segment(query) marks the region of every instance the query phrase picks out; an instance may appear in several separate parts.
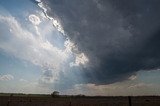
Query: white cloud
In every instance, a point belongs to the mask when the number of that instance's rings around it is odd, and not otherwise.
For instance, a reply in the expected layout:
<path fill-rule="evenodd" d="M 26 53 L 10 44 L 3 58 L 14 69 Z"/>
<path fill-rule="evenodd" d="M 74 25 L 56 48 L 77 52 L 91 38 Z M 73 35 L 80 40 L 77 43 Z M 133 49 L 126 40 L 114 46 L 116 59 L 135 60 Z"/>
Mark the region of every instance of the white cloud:
<path fill-rule="evenodd" d="M 7 53 L 16 57 L 30 62 L 43 68 L 48 69 L 54 70 L 54 73 L 58 73 L 55 71 L 58 71 L 60 67 L 59 67 L 62 63 L 66 61 L 69 55 L 69 53 L 65 51 L 67 50 L 62 50 L 58 48 L 52 44 L 47 40 L 40 35 L 38 35 L 42 37 L 38 37 L 31 32 L 21 26 L 21 25 L 14 17 L 10 16 L 1 16 L 0 14 L 0 22 L 6 25 L 10 31 L 10 35 L 8 39 L 11 39 L 9 40 L 5 40 L 1 42 L 0 43 L 0 49 L 1 49 Z M 55 75 L 54 77 L 56 77 Z"/>
<path fill-rule="evenodd" d="M 130 76 L 128 79 L 131 80 L 136 80 L 137 78 L 137 76 L 135 75 Z"/>
<path fill-rule="evenodd" d="M 42 6 L 43 10 L 44 10 L 46 19 L 40 15 L 43 14 L 37 15 L 32 14 L 28 17 L 32 24 L 26 24 L 25 22 L 25 27 L 23 27 L 23 23 L 19 23 L 16 18 L 10 15 L 0 15 L 0 24 L 4 25 L 7 29 L 2 31 L 4 36 L 7 33 L 7 40 L 0 36 L 0 39 L 4 39 L 0 42 L 0 49 L 10 55 L 20 59 L 23 60 L 28 61 L 44 69 L 45 70 L 51 70 L 53 75 L 48 80 L 48 77 L 42 75 L 41 80 L 42 81 L 47 82 L 45 81 L 52 82 L 53 82 L 58 79 L 60 71 L 62 71 L 62 68 L 65 69 L 63 66 L 64 64 L 68 67 L 71 62 L 72 66 L 80 66 L 80 64 L 85 65 L 89 60 L 84 53 L 79 52 L 78 49 L 75 44 L 70 41 L 65 34 L 64 35 L 63 29 L 59 22 L 53 18 L 48 16 L 45 9 L 42 4 L 39 4 L 39 6 Z M 48 40 L 46 37 L 48 33 L 52 34 L 52 36 L 60 36 L 58 35 L 66 36 L 66 41 L 58 42 L 60 43 L 64 42 L 64 49 L 59 48 Z M 66 61 L 71 57 L 75 57 L 75 58 L 74 62 L 70 61 Z M 48 24 L 48 22 L 52 22 L 55 27 L 55 29 L 52 25 L 52 23 Z M 56 34 L 58 33 L 61 32 L 61 34 L 57 35 Z M 42 20 L 40 19 L 43 18 Z"/>
<path fill-rule="evenodd" d="M 28 81 L 29 80 L 21 79 L 18 81 L 22 82 L 27 83 Z"/>
<path fill-rule="evenodd" d="M 134 88 L 144 88 L 152 86 L 152 84 L 139 83 L 131 85 L 127 88 L 131 88 L 129 89 Z"/>
<path fill-rule="evenodd" d="M 47 13 L 47 9 L 43 3 L 40 1 L 42 0 L 40 0 L 38 4 L 38 5 L 43 11 L 47 19 L 48 18 L 50 20 L 52 20 L 52 23 L 55 28 L 64 35 L 65 35 L 64 31 L 62 26 L 58 20 L 54 18 L 49 16 Z"/>
<path fill-rule="evenodd" d="M 41 0 L 40 0 L 36 0 L 34 1 L 41 2 Z"/>
<path fill-rule="evenodd" d="M 37 16 L 33 14 L 29 15 L 29 20 L 32 24 L 36 25 L 39 25 L 41 22 L 40 18 Z"/>
<path fill-rule="evenodd" d="M 15 79 L 13 78 L 15 77 L 9 74 L 5 74 L 7 75 L 0 75 L 0 81 L 7 81 Z"/>
<path fill-rule="evenodd" d="M 85 55 L 84 53 L 79 53 L 81 54 L 76 54 L 76 58 L 74 64 L 72 61 L 70 64 L 71 68 L 73 66 L 79 66 L 80 64 L 85 65 L 89 60 Z"/>

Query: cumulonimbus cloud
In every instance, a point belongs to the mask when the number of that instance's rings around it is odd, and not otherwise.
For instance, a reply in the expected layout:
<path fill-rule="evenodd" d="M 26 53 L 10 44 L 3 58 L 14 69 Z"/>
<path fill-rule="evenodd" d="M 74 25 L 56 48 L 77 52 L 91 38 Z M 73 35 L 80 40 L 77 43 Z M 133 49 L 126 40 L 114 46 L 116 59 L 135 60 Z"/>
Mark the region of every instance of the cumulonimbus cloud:
<path fill-rule="evenodd" d="M 71 41 L 75 43 L 79 49 L 81 51 L 86 54 L 89 60 L 88 67 L 82 69 L 83 73 L 83 78 L 86 79 L 86 83 L 105 84 L 127 79 L 133 74 L 140 70 L 150 70 L 155 69 L 160 67 L 160 52 L 159 48 L 160 44 L 159 42 L 160 38 L 159 36 L 160 32 L 159 30 L 160 24 L 160 16 L 158 12 L 160 9 L 159 5 L 160 1 L 154 0 L 149 0 L 146 4 L 146 0 L 133 0 L 132 2 L 124 0 L 119 1 L 103 0 L 98 0 L 88 1 L 84 0 L 78 1 L 72 0 L 68 1 L 64 0 L 42 0 L 43 4 L 48 6 L 49 10 L 46 12 L 52 17 L 57 17 L 60 21 L 63 27 L 63 29 L 67 34 Z"/>

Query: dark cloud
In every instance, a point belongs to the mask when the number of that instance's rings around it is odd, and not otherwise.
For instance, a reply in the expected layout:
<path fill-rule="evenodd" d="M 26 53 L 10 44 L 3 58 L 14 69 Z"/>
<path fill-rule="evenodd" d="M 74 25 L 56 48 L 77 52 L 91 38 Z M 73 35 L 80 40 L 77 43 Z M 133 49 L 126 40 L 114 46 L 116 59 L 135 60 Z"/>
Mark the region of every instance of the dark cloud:
<path fill-rule="evenodd" d="M 49 6 L 48 15 L 55 17 L 59 19 L 65 31 L 68 35 L 71 40 L 77 45 L 80 51 L 86 54 L 90 61 L 87 68 L 82 68 L 83 76 L 86 82 L 86 83 L 105 84 L 123 80 L 127 78 L 131 75 L 140 70 L 149 70 L 159 68 L 160 64 L 160 49 L 159 51 L 160 43 L 160 12 L 160 1 L 158 0 L 113 0 L 52 0 L 45 0 L 43 2 Z"/>

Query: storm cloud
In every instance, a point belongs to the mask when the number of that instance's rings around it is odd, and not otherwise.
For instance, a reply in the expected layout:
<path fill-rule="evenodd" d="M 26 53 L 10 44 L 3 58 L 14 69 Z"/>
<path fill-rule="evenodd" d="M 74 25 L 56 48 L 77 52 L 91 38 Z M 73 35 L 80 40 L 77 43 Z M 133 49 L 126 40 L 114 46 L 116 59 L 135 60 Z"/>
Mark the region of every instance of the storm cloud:
<path fill-rule="evenodd" d="M 107 84 L 127 79 L 138 71 L 143 70 L 147 70 L 158 69 L 160 66 L 160 49 L 159 51 L 160 44 L 159 40 L 160 40 L 160 4 L 160 0 L 133 0 L 131 1 L 125 0 L 67 0 L 41 0 L 48 8 L 47 13 L 50 16 L 55 18 L 59 20 L 62 25 L 65 32 L 69 38 L 78 48 L 78 50 L 82 52 L 88 57 L 89 61 L 84 68 L 82 64 L 81 73 L 86 82 L 80 82 L 83 83 Z"/>

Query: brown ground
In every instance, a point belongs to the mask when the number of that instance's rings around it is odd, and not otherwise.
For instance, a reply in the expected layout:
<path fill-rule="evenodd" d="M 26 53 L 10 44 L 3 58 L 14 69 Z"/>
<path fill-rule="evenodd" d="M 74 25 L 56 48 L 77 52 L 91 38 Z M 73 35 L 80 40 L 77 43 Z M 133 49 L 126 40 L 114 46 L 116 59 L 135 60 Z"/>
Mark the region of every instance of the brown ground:
<path fill-rule="evenodd" d="M 20 96 L 0 96 L 0 106 L 160 106 L 160 97 L 158 96 L 150 96 L 134 97 L 130 97 L 130 100 L 129 97 L 59 97 L 55 98 L 49 97 L 30 97 L 24 96 L 26 97 Z"/>

